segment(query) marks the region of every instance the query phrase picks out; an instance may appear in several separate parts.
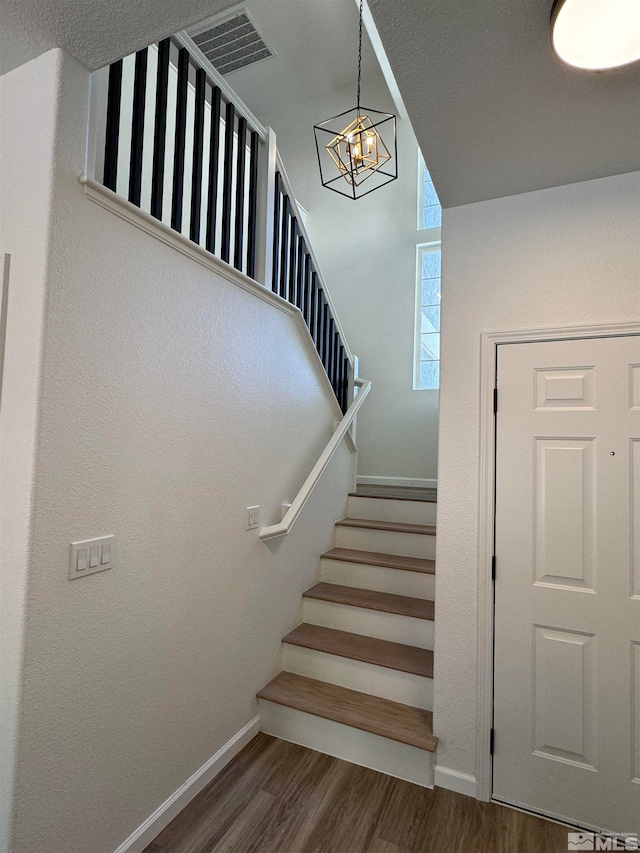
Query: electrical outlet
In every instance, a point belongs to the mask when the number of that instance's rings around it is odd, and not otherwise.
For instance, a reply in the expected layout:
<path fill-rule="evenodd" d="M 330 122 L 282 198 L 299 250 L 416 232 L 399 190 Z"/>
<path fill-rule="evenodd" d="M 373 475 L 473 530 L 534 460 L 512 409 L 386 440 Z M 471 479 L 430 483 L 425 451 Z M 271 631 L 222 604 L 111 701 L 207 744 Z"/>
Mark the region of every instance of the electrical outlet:
<path fill-rule="evenodd" d="M 259 527 L 260 521 L 260 506 L 246 507 L 246 530 L 254 529 Z"/>
<path fill-rule="evenodd" d="M 115 559 L 115 537 L 111 535 L 94 539 L 71 543 L 70 552 L 69 579 L 71 580 L 113 568 Z"/>

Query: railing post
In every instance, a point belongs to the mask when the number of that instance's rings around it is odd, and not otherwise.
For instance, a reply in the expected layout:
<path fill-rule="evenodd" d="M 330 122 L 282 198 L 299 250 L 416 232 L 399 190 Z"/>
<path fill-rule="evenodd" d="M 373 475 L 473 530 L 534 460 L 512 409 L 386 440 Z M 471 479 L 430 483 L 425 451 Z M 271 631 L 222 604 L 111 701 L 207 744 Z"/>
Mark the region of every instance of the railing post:
<path fill-rule="evenodd" d="M 109 69 L 108 66 L 92 73 L 90 78 L 89 99 L 89 115 L 87 129 L 85 174 L 89 178 L 102 182 L 104 168 L 105 124 L 108 84 Z"/>
<path fill-rule="evenodd" d="M 267 137 L 265 143 L 259 146 L 258 167 L 257 231 L 256 238 L 256 256 L 255 279 L 271 290 L 272 285 L 274 226 L 275 185 L 276 163 L 276 134 L 271 128 L 266 128 Z"/>
<path fill-rule="evenodd" d="M 356 381 L 359 377 L 359 360 L 357 356 L 353 354 L 353 360 L 350 366 L 347 406 L 351 405 L 357 393 L 358 386 L 356 385 Z M 354 418 L 350 426 L 350 433 L 354 446 L 356 441 L 356 434 L 357 418 Z"/>

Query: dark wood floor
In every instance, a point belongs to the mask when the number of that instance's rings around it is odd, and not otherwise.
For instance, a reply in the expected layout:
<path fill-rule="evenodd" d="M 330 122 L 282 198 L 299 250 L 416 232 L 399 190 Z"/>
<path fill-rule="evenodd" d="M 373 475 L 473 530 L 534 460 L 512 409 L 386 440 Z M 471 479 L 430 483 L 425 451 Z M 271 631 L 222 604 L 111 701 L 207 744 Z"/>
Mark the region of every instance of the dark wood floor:
<path fill-rule="evenodd" d="M 561 826 L 494 804 L 480 802 L 443 789 L 428 790 L 262 734 L 258 736 L 216 777 L 146 849 L 144 853 L 324 853 L 567 853 L 567 830 Z"/>

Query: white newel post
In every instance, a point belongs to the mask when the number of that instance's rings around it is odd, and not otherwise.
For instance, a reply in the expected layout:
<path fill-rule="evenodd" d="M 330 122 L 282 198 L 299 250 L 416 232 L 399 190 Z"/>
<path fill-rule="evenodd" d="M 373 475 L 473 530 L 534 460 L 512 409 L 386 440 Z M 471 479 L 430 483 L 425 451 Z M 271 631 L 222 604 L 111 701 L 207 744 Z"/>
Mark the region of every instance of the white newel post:
<path fill-rule="evenodd" d="M 86 158 L 85 174 L 88 178 L 102 182 L 104 165 L 105 127 L 109 72 L 108 66 L 92 73 L 90 77 L 89 104 L 87 131 Z"/>
<path fill-rule="evenodd" d="M 356 385 L 356 381 L 359 377 L 359 360 L 357 356 L 353 355 L 351 364 L 351 368 L 349 379 L 349 383 L 347 403 L 350 406 L 358 392 L 358 386 Z M 354 418 L 350 428 L 350 432 L 351 438 L 355 447 L 356 439 L 357 418 Z"/>

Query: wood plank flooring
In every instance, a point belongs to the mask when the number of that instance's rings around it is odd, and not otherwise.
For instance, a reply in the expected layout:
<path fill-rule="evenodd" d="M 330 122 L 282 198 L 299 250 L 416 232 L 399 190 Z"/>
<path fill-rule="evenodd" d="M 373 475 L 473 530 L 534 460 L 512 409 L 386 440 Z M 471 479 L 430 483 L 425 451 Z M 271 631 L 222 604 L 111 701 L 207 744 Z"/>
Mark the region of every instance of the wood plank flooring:
<path fill-rule="evenodd" d="M 434 601 L 372 590 L 363 589 L 324 582 L 320 582 L 303 593 L 303 597 L 321 600 L 340 604 L 385 612 L 432 621 L 434 620 Z"/>
<path fill-rule="evenodd" d="M 143 853 L 348 853 L 567 853 L 567 828 L 491 803 L 480 803 L 475 800 L 443 789 L 428 790 L 260 733 L 160 834 Z"/>

